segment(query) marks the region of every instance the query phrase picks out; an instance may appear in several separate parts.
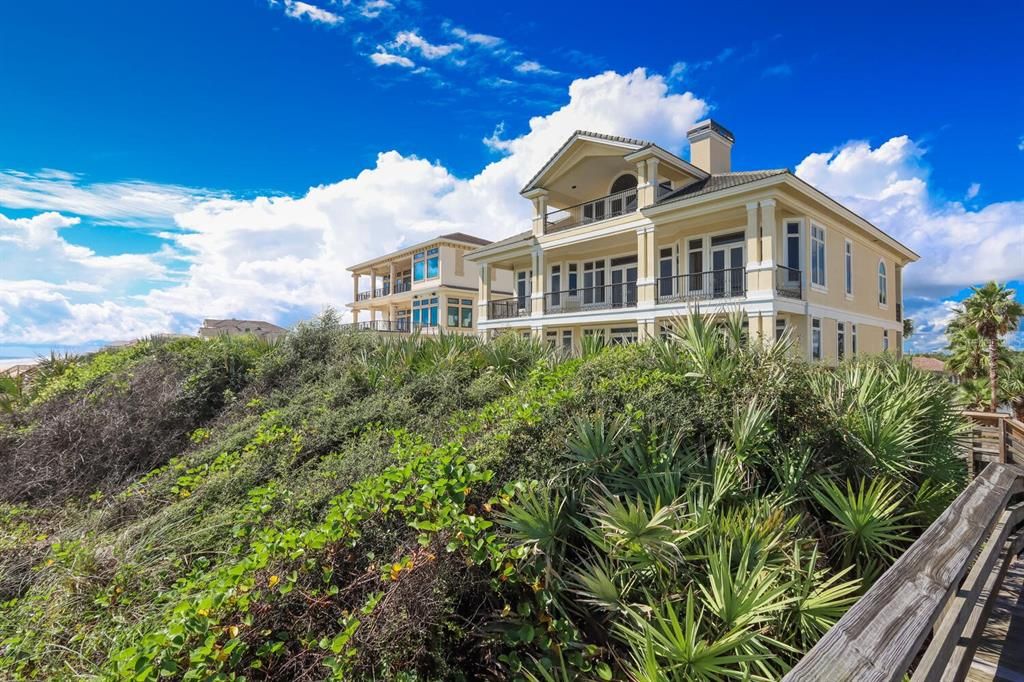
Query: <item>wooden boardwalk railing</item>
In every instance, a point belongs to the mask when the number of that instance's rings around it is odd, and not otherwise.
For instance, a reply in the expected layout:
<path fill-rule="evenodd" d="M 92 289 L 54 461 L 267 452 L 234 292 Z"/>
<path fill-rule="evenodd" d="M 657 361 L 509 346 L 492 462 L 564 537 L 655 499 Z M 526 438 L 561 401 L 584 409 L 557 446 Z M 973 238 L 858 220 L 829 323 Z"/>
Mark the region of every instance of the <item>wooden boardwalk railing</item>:
<path fill-rule="evenodd" d="M 1024 463 L 1024 423 L 1014 419 L 1009 414 L 1001 413 L 968 411 L 963 413 L 972 423 L 968 468 L 972 476 L 982 467 L 982 463 L 995 462 L 1003 463 L 1010 462 Z"/>
<path fill-rule="evenodd" d="M 1024 424 L 1001 414 L 971 413 L 966 415 L 975 422 L 968 459 L 970 472 L 981 471 L 950 506 L 783 679 L 793 682 L 897 681 L 909 673 L 913 681 L 966 679 L 1011 563 L 1024 547 L 1024 470 L 1012 462 L 1024 462 Z M 1022 679 L 1021 671 L 1001 671 L 998 651 L 995 663 L 985 664 L 996 671 L 986 679 Z M 1000 642 L 1000 649 L 1012 651 L 1024 648 L 1024 634 L 1014 627 L 1018 641 Z"/>

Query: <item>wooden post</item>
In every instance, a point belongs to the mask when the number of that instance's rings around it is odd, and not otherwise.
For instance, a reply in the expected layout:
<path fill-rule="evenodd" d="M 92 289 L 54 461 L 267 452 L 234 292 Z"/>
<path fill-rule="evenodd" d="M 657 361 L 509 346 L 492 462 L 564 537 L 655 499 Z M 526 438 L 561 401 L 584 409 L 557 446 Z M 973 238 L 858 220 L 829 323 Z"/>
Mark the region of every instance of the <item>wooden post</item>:
<path fill-rule="evenodd" d="M 999 459 L 1000 463 L 1007 463 L 1006 453 L 1007 429 L 1006 419 L 1001 416 L 997 416 L 997 420 L 999 428 Z"/>

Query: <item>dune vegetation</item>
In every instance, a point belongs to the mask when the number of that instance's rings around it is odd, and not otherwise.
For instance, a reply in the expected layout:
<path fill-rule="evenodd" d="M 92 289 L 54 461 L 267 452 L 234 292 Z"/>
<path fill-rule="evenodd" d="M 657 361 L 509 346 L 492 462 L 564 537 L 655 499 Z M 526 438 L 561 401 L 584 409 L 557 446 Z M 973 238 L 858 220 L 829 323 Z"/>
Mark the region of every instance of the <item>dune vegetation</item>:
<path fill-rule="evenodd" d="M 857 359 L 832 369 L 793 360 L 787 343 L 748 344 L 738 319 L 719 326 L 698 315 L 678 322 L 668 339 L 612 348 L 590 342 L 570 354 L 510 334 L 486 344 L 465 336 L 391 338 L 346 330 L 330 312 L 272 345 L 245 338 L 154 340 L 77 359 L 52 359 L 5 412 L 0 430 L 0 670 L 10 679 L 359 680 L 523 679 L 530 680 L 621 679 L 644 680 L 776 679 L 782 675 L 940 512 L 963 486 L 964 466 L 955 453 L 964 425 L 953 404 L 953 387 L 891 358 Z"/>

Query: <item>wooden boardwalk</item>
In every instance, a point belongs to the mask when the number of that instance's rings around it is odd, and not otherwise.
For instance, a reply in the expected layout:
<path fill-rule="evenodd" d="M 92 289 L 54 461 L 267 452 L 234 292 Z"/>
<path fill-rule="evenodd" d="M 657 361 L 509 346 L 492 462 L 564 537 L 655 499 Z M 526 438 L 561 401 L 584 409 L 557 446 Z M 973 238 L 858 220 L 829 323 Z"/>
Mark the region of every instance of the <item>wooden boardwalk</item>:
<path fill-rule="evenodd" d="M 1009 682 L 1024 682 L 1024 559 L 1016 558 L 1011 564 L 997 597 L 976 651 L 966 679 L 975 682 L 995 680 Z"/>

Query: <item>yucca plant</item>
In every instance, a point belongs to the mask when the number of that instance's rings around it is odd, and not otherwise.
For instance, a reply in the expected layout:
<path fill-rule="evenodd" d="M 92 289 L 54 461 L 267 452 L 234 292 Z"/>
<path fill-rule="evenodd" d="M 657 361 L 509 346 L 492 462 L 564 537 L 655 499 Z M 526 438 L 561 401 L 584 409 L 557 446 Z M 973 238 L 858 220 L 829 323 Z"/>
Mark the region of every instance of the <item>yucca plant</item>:
<path fill-rule="evenodd" d="M 897 482 L 881 478 L 876 478 L 869 483 L 862 480 L 856 490 L 848 480 L 845 491 L 832 480 L 823 480 L 813 489 L 816 500 L 831 516 L 830 524 L 835 530 L 835 539 L 841 548 L 841 560 L 844 567 L 855 566 L 859 576 L 869 583 L 888 565 L 892 563 L 909 542 L 908 533 L 915 525 L 907 522 L 914 514 L 901 510 L 905 500 Z"/>
<path fill-rule="evenodd" d="M 633 662 L 629 669 L 630 677 L 639 682 L 652 682 L 656 680 L 687 680 L 708 681 L 726 679 L 749 679 L 751 667 L 757 662 L 766 658 L 767 654 L 749 653 L 749 646 L 755 635 L 752 631 L 744 629 L 723 630 L 716 634 L 698 611 L 693 591 L 689 590 L 682 605 L 669 600 L 654 605 L 648 612 L 630 608 L 628 620 L 616 623 L 614 632 L 628 643 Z M 682 606 L 682 618 L 677 611 Z"/>

